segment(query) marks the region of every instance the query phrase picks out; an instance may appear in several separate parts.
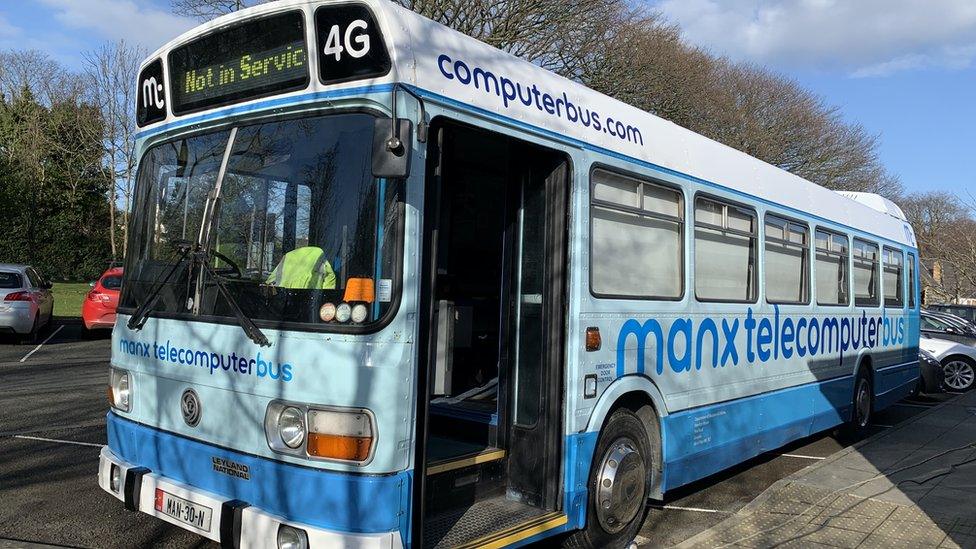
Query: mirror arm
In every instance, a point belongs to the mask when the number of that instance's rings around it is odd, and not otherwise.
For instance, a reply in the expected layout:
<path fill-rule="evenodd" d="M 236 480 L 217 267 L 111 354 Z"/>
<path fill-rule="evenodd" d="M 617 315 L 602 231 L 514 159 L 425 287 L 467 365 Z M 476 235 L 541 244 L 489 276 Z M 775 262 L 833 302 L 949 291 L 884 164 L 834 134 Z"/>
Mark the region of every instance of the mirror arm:
<path fill-rule="evenodd" d="M 426 119 L 426 110 L 424 100 L 416 93 L 397 81 L 393 86 L 392 111 L 393 126 L 391 138 L 387 143 L 388 150 L 394 152 L 402 148 L 402 143 L 400 139 L 397 109 L 397 92 L 401 90 L 416 99 L 419 105 L 420 113 L 420 119 L 417 125 L 417 140 L 422 143 L 427 142 L 428 131 L 428 127 Z"/>

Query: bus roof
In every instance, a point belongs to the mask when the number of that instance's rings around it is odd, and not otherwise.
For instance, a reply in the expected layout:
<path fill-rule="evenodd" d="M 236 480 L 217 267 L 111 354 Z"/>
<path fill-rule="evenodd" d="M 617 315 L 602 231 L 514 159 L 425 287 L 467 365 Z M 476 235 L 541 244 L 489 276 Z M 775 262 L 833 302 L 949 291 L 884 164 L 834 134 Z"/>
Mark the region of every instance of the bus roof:
<path fill-rule="evenodd" d="M 386 90 L 395 82 L 406 84 L 431 101 L 466 110 L 488 118 L 579 147 L 662 170 L 737 194 L 745 201 L 760 201 L 805 216 L 833 222 L 915 248 L 915 236 L 907 222 L 894 216 L 884 200 L 867 199 L 865 194 L 843 196 L 732 148 L 574 82 L 419 15 L 388 0 L 362 0 L 357 3 L 368 6 L 378 22 L 391 59 L 391 70 L 384 76 L 325 86 L 314 76 L 306 89 L 276 96 L 274 101 L 257 99 L 208 111 L 208 118 L 239 112 L 244 105 L 248 110 L 280 107 L 285 97 L 297 102 Z M 143 67 L 190 40 L 243 19 L 300 8 L 306 12 L 306 35 L 311 44 L 315 36 L 313 11 L 320 6 L 350 3 L 342 0 L 278 0 L 226 15 L 188 31 L 160 48 L 143 63 Z M 143 135 L 183 119 L 197 120 L 205 115 L 198 113 L 178 118 L 169 113 L 163 121 L 143 128 Z M 317 74 L 315 54 L 309 58 L 313 75 Z"/>

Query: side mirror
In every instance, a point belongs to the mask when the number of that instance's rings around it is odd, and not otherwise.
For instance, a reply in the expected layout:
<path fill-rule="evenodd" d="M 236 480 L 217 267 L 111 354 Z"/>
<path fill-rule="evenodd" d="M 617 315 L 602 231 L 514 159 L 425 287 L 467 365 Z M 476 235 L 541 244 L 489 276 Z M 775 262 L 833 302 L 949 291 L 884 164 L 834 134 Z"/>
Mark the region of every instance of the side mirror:
<path fill-rule="evenodd" d="M 94 288 L 97 282 L 93 281 L 89 283 L 90 288 Z"/>
<path fill-rule="evenodd" d="M 53 288 L 53 283 L 52 283 L 48 281 L 45 281 L 41 283 L 41 288 L 45 289 L 49 289 Z"/>
<path fill-rule="evenodd" d="M 406 119 L 399 119 L 398 128 L 394 128 L 394 118 L 375 118 L 372 146 L 372 175 L 377 178 L 399 179 L 408 177 L 410 170 L 413 137 L 411 120 Z"/>
<path fill-rule="evenodd" d="M 951 334 L 957 334 L 958 332 L 955 328 L 951 327 L 947 327 L 945 330 L 946 333 Z"/>

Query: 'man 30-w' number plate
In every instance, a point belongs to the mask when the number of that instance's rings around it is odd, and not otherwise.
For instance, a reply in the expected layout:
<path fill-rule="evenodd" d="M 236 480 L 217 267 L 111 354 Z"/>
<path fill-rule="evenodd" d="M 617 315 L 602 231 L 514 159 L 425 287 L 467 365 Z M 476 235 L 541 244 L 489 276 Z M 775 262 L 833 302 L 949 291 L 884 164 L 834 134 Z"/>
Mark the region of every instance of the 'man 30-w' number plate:
<path fill-rule="evenodd" d="M 212 516 L 212 509 L 176 496 L 157 488 L 155 495 L 155 506 L 156 510 L 176 519 L 181 522 L 201 530 L 210 531 Z"/>

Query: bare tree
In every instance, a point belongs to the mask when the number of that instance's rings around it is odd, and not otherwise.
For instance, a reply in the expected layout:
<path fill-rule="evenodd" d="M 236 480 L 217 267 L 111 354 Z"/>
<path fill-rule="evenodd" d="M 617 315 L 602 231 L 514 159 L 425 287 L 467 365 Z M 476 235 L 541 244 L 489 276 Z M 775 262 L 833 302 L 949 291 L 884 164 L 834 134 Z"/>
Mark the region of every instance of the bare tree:
<path fill-rule="evenodd" d="M 900 205 L 914 229 L 918 243 L 921 261 L 926 270 L 927 294 L 937 300 L 956 300 L 962 297 L 973 297 L 976 290 L 976 223 L 972 216 L 976 203 L 971 198 L 969 204 L 949 192 L 937 191 L 907 195 L 900 200 Z"/>
<path fill-rule="evenodd" d="M 892 198 L 902 194 L 901 182 L 884 168 L 877 155 L 878 138 L 859 125 L 846 123 L 838 110 L 789 79 L 758 66 L 731 62 L 683 42 L 679 28 L 664 21 L 658 14 L 632 7 L 635 3 L 618 0 L 584 0 L 570 4 L 562 0 L 394 0 L 399 4 L 455 29 L 616 98 L 719 141 L 831 189 L 876 192 Z"/>
<path fill-rule="evenodd" d="M 134 171 L 136 163 L 135 152 L 135 132 L 136 84 L 140 60 L 147 55 L 143 48 L 127 44 L 124 40 L 114 43 L 109 43 L 85 55 L 85 77 L 90 88 L 92 99 L 101 111 L 104 130 L 104 164 L 110 175 L 113 184 L 109 193 L 109 230 L 113 260 L 119 258 L 116 234 L 118 224 L 117 209 L 119 194 L 122 198 L 122 257 L 126 252 L 128 237 L 128 218 L 133 195 Z"/>
<path fill-rule="evenodd" d="M 173 12 L 178 15 L 196 18 L 200 20 L 208 20 L 218 16 L 233 12 L 254 5 L 265 2 L 270 0 L 172 0 L 171 4 Z"/>
<path fill-rule="evenodd" d="M 579 78 L 585 66 L 608 44 L 617 24 L 627 20 L 632 12 L 625 0 L 579 0 L 573 3 L 562 0 L 393 0 L 398 4 L 488 44 L 570 78 Z"/>
<path fill-rule="evenodd" d="M 15 99 L 26 90 L 30 90 L 33 95 L 40 103 L 48 105 L 58 101 L 77 97 L 83 93 L 83 85 L 47 54 L 37 50 L 8 50 L 0 52 L 0 93 L 9 100 Z"/>
<path fill-rule="evenodd" d="M 615 27 L 614 35 L 592 55 L 588 56 L 579 79 L 589 87 L 690 129 L 701 132 L 710 116 L 709 105 L 713 92 L 712 59 L 705 51 L 687 46 L 681 39 L 678 26 L 665 24 L 655 13 L 627 13 Z"/>

